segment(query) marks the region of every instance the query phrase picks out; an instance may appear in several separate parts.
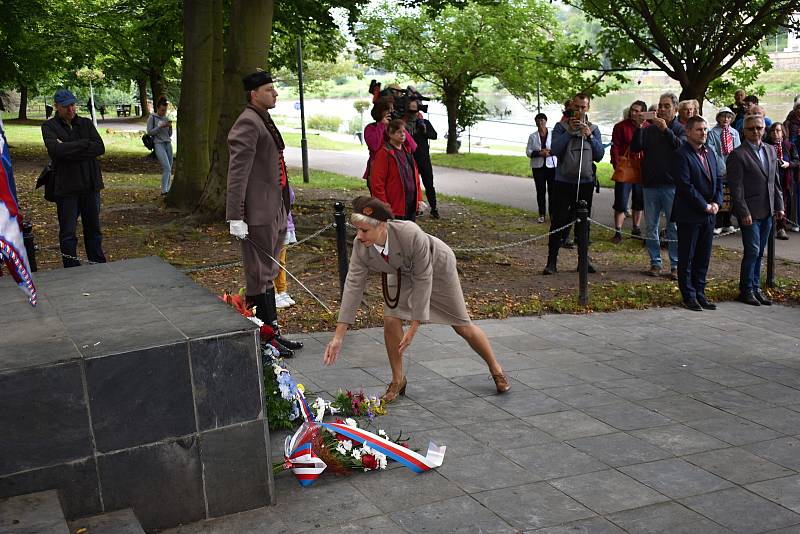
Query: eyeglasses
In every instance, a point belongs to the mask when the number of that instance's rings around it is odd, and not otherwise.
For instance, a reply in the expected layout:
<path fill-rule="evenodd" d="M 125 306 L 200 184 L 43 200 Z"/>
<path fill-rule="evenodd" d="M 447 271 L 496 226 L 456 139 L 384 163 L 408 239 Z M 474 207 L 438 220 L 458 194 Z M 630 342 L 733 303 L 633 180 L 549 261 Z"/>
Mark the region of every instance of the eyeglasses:
<path fill-rule="evenodd" d="M 766 128 L 762 127 L 747 127 L 743 129 L 749 131 L 762 131 Z"/>

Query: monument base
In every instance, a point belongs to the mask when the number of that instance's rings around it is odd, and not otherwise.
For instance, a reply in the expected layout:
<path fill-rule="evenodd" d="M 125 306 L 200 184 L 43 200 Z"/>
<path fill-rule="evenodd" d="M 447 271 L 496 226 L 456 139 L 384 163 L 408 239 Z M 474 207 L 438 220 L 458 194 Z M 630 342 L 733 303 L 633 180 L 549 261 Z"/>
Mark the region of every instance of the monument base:
<path fill-rule="evenodd" d="M 59 489 L 67 519 L 131 507 L 148 532 L 272 504 L 274 493 L 262 392 L 263 384 L 256 326 L 159 258 L 152 257 L 38 273 L 39 305 L 33 309 L 9 277 L 0 278 L 0 321 L 4 331 L 0 360 L 0 498 L 53 489 Z"/>

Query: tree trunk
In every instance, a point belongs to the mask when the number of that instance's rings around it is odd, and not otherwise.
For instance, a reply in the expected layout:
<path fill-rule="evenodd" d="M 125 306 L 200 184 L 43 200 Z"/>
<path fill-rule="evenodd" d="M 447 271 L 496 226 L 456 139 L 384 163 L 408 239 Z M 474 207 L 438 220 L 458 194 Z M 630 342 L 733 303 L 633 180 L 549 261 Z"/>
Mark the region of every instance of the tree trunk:
<path fill-rule="evenodd" d="M 457 119 L 459 95 L 454 89 L 445 86 L 444 93 L 445 106 L 447 111 L 448 133 L 446 154 L 457 154 L 459 149 Z"/>
<path fill-rule="evenodd" d="M 139 78 L 136 80 L 138 91 L 138 96 L 140 104 L 140 118 L 147 118 L 150 113 L 148 108 L 147 87 L 147 83 L 145 78 Z"/>
<path fill-rule="evenodd" d="M 152 98 L 154 106 L 157 101 L 164 95 L 164 83 L 161 70 L 156 68 L 151 68 L 148 74 Z"/>
<path fill-rule="evenodd" d="M 689 84 L 683 85 L 679 98 L 680 101 L 694 99 L 698 101 L 699 105 L 698 113 L 702 115 L 703 106 L 706 93 L 708 89 L 709 81 L 697 78 L 689 80 Z"/>
<path fill-rule="evenodd" d="M 18 115 L 18 119 L 23 120 L 27 119 L 28 91 L 28 85 L 20 85 L 19 89 L 20 95 L 20 101 Z"/>
<path fill-rule="evenodd" d="M 230 24 L 224 66 L 222 103 L 211 158 L 212 163 L 198 207 L 200 211 L 219 218 L 224 217 L 229 155 L 227 141 L 227 136 L 233 124 L 245 106 L 245 102 L 241 79 L 258 68 L 266 68 L 271 33 L 274 4 L 273 0 L 233 0 L 231 5 Z"/>
<path fill-rule="evenodd" d="M 212 58 L 212 100 L 210 104 L 209 123 L 209 139 L 215 141 L 219 124 L 220 114 L 222 107 L 224 88 L 223 80 L 224 66 L 224 46 L 225 42 L 224 25 L 224 15 L 223 0 L 214 0 L 214 48 Z M 214 147 L 210 142 L 209 147 L 209 157 L 213 157 Z M 213 160 L 210 160 L 213 169 L 214 164 Z"/>
<path fill-rule="evenodd" d="M 182 67 L 181 96 L 178 112 L 178 148 L 176 171 L 174 181 L 167 197 L 167 204 L 184 209 L 194 209 L 200 196 L 210 166 L 209 159 L 209 134 L 208 121 L 209 105 L 212 95 L 212 73 L 214 13 L 215 0 L 184 0 L 183 16 L 184 20 L 184 54 Z"/>

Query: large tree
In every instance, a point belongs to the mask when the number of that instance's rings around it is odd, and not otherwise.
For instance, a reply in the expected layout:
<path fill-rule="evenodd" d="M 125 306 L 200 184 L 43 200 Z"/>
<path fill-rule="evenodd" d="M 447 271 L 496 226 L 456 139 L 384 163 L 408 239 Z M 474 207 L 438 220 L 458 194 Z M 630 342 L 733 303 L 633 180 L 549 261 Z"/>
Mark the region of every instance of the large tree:
<path fill-rule="evenodd" d="M 330 8 L 343 7 L 352 15 L 365 0 L 297 0 L 293 2 L 275 2 L 271 0 L 184 0 L 184 46 L 183 71 L 178 121 L 179 140 L 175 179 L 167 200 L 170 205 L 219 217 L 224 213 L 228 158 L 227 135 L 233 123 L 244 107 L 245 103 L 241 77 L 258 69 L 275 69 L 294 64 L 294 42 L 298 35 L 310 41 L 321 59 L 333 59 L 344 43 Z"/>
<path fill-rule="evenodd" d="M 777 30 L 792 25 L 791 14 L 798 9 L 798 0 L 757 0 L 741 1 L 719 0 L 677 0 L 670 2 L 659 0 L 564 0 L 569 4 L 583 10 L 589 20 L 599 21 L 605 28 L 599 43 L 617 58 L 618 66 L 626 67 L 631 61 L 650 61 L 682 86 L 681 99 L 697 99 L 702 102 L 712 81 L 720 78 L 743 61 L 755 61 L 755 65 L 747 68 L 764 68 L 768 66 L 758 54 L 760 41 Z"/>
<path fill-rule="evenodd" d="M 456 153 L 458 149 L 457 138 L 459 130 L 474 120 L 474 113 L 465 113 L 466 110 L 481 110 L 474 97 L 473 82 L 480 77 L 495 76 L 513 94 L 529 99 L 535 98 L 538 81 L 544 94 L 549 101 L 561 100 L 577 90 L 592 87 L 595 93 L 602 92 L 595 79 L 588 78 L 586 69 L 574 69 L 565 64 L 576 60 L 596 66 L 598 60 L 585 48 L 569 45 L 566 35 L 559 28 L 554 9 L 547 3 L 537 0 L 510 0 L 502 2 L 469 2 L 458 5 L 446 4 L 437 11 L 432 9 L 398 8 L 396 4 L 387 2 L 378 5 L 359 19 L 356 34 L 363 60 L 374 66 L 398 73 L 414 80 L 427 82 L 437 89 L 439 98 L 446 107 L 448 119 L 447 153 Z"/>

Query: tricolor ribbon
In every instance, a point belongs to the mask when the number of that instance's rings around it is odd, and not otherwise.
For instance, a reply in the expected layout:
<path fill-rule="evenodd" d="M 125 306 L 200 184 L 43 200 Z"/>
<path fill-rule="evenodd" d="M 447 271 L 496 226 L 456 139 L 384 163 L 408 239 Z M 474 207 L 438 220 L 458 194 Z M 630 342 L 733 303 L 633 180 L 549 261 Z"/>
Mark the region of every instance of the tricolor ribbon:
<path fill-rule="evenodd" d="M 296 397 L 306 422 L 291 437 L 287 437 L 285 443 L 285 468 L 292 470 L 302 486 L 310 486 L 328 466 L 313 453 L 311 440 L 314 433 L 309 431 L 311 425 L 316 425 L 361 444 L 366 444 L 371 448 L 404 465 L 409 469 L 417 473 L 421 473 L 433 469 L 442 465 L 447 446 L 439 446 L 431 441 L 425 456 L 373 433 L 341 423 L 319 423 L 314 416 L 302 392 L 298 390 Z"/>

